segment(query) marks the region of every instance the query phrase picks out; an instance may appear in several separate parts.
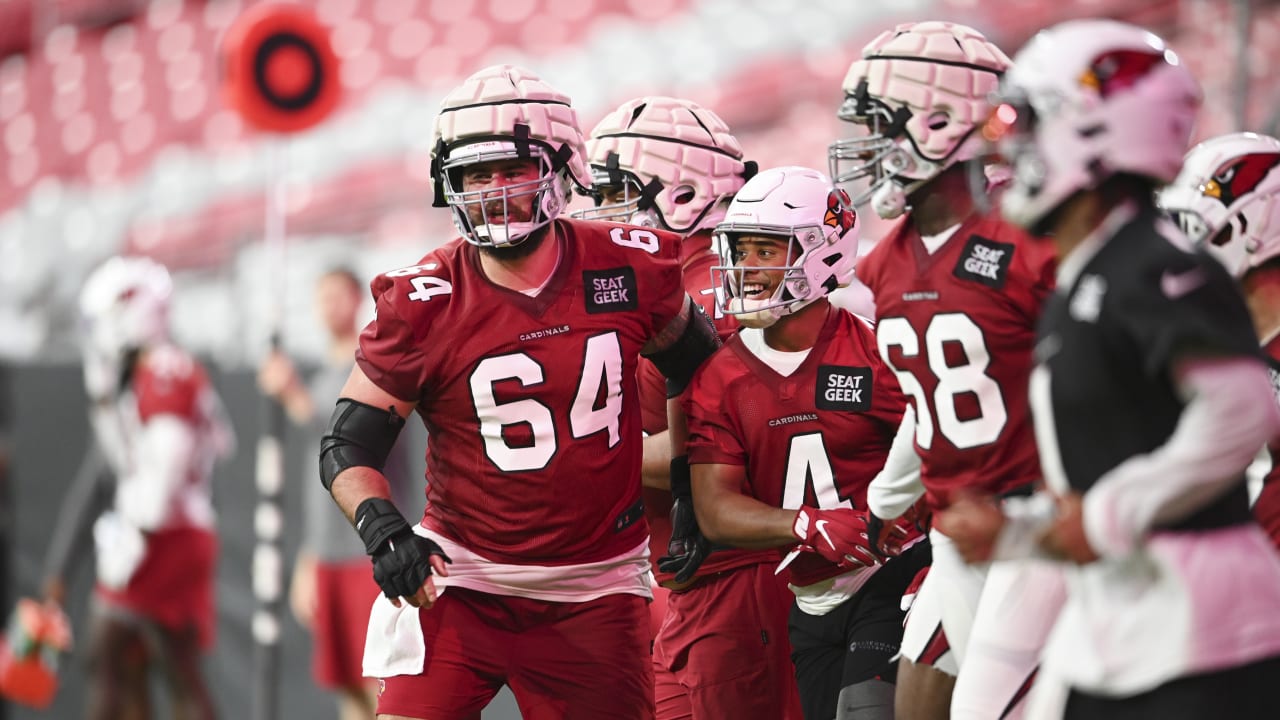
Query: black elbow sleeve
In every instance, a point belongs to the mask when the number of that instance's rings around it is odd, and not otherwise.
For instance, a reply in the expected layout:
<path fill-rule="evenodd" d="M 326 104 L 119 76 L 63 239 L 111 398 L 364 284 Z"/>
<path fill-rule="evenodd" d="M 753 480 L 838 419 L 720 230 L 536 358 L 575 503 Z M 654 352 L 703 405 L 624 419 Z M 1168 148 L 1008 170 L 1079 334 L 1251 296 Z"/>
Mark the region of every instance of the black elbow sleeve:
<path fill-rule="evenodd" d="M 719 336 L 711 320 L 701 308 L 695 305 L 683 332 L 671 346 L 647 356 L 667 379 L 667 394 L 670 399 L 683 393 L 699 366 L 720 347 L 721 343 Z"/>
<path fill-rule="evenodd" d="M 393 409 L 381 409 L 347 398 L 339 398 L 327 429 L 322 437 L 319 461 L 321 481 L 326 490 L 330 490 L 334 479 L 343 471 L 351 467 L 370 467 L 381 472 L 405 422 Z"/>

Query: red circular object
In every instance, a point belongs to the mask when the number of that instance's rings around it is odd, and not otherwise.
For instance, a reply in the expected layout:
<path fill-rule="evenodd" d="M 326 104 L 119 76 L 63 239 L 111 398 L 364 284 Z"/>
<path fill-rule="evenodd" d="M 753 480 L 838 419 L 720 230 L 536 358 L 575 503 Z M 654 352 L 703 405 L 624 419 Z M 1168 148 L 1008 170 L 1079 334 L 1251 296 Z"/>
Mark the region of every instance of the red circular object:
<path fill-rule="evenodd" d="M 314 69 L 309 55 L 299 47 L 285 46 L 271 54 L 266 63 L 265 83 L 273 94 L 288 97 L 296 97 L 304 93 L 310 84 L 314 82 Z"/>
<path fill-rule="evenodd" d="M 331 43 L 329 29 L 321 23 L 310 10 L 302 6 L 269 3 L 252 6 L 231 25 L 222 41 L 224 102 L 253 126 L 263 130 L 287 133 L 298 132 L 318 124 L 335 109 L 340 98 L 339 64 Z"/>

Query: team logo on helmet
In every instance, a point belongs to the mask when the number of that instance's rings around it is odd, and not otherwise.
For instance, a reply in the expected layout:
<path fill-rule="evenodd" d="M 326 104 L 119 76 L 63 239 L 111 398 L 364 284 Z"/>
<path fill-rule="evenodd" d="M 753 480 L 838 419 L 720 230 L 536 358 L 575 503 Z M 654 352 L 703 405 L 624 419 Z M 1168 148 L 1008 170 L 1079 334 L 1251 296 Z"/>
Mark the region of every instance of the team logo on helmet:
<path fill-rule="evenodd" d="M 1080 78 L 1080 84 L 1096 91 L 1104 98 L 1119 90 L 1129 87 L 1152 71 L 1156 66 L 1166 62 L 1164 54 L 1160 52 L 1149 52 L 1126 49 L 1107 52 L 1096 57 Z"/>
<path fill-rule="evenodd" d="M 841 236 L 855 225 L 856 218 L 855 212 L 851 207 L 850 197 L 844 189 L 839 188 L 832 190 L 828 196 L 826 212 L 824 218 L 824 225 L 839 229 Z"/>
<path fill-rule="evenodd" d="M 1231 159 L 1216 170 L 1211 177 L 1200 189 L 1205 196 L 1212 197 L 1228 207 L 1245 194 L 1254 191 L 1262 180 L 1280 163 L 1280 153 L 1253 153 Z"/>

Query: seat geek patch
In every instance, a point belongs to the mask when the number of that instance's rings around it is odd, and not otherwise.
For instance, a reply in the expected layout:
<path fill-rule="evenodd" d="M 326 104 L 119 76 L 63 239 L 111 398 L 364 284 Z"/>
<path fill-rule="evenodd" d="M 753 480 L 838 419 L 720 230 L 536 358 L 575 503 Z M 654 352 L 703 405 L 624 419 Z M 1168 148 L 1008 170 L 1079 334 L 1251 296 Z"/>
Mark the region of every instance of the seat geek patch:
<path fill-rule="evenodd" d="M 637 286 L 633 268 L 627 266 L 601 270 L 583 270 L 586 311 L 593 314 L 633 310 L 638 307 Z"/>
<path fill-rule="evenodd" d="M 873 379 L 873 373 L 871 367 L 822 365 L 818 367 L 815 402 L 818 410 L 826 410 L 862 412 L 870 411 Z"/>
<path fill-rule="evenodd" d="M 997 242 L 977 235 L 971 235 L 953 272 L 954 276 L 960 279 L 975 281 L 996 289 L 1003 288 L 1015 248 L 1014 244 Z"/>

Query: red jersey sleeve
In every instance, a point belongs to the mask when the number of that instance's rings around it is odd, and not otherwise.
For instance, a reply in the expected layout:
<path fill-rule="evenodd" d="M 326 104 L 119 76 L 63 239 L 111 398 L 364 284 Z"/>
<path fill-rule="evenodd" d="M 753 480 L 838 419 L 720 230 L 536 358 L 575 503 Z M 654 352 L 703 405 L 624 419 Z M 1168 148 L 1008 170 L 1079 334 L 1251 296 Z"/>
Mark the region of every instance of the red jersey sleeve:
<path fill-rule="evenodd" d="M 417 400 L 427 382 L 423 339 L 430 322 L 423 310 L 425 302 L 416 307 L 408 305 L 410 298 L 417 290 L 412 284 L 413 275 L 404 269 L 377 276 L 371 283 L 371 292 L 375 301 L 375 317 L 361 333 L 355 356 L 357 365 L 374 384 L 394 397 L 406 401 Z M 422 268 L 431 264 L 424 259 L 417 267 Z M 439 302 L 448 302 L 442 297 Z"/>
<path fill-rule="evenodd" d="M 1039 317 L 1039 311 L 1052 293 L 1056 285 L 1057 262 L 1055 249 L 1052 242 L 1026 236 L 1025 240 L 1021 242 L 1014 258 L 1016 272 L 1028 282 L 1031 301 L 1025 306 L 1033 310 L 1032 322 Z"/>

